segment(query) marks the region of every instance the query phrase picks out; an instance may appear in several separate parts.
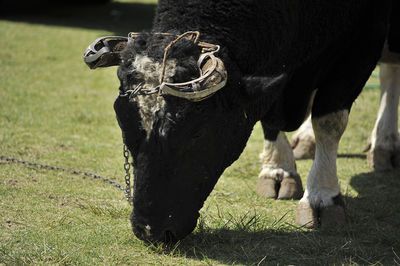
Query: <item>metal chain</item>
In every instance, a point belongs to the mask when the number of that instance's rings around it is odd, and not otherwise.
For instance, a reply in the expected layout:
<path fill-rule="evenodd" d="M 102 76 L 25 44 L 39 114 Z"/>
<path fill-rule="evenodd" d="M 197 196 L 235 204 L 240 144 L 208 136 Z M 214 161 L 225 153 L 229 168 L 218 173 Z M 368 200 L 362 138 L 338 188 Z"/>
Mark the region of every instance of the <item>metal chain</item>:
<path fill-rule="evenodd" d="M 125 181 L 126 185 L 125 192 L 126 198 L 130 204 L 131 203 L 133 202 L 133 196 L 131 193 L 131 184 L 130 180 L 131 180 L 130 172 L 130 168 L 131 164 L 129 161 L 129 151 L 126 145 L 124 143 L 123 148 L 123 153 L 125 160 L 124 164 L 125 174 Z"/>
<path fill-rule="evenodd" d="M 81 175 L 94 178 L 94 179 L 98 179 L 108 183 L 115 187 L 124 192 L 127 197 L 127 199 L 131 204 L 132 200 L 130 184 L 130 176 L 129 171 L 130 167 L 129 158 L 129 151 L 125 152 L 126 147 L 124 144 L 124 155 L 125 159 L 124 168 L 126 171 L 125 182 L 126 180 L 127 187 L 125 188 L 114 180 L 104 177 L 99 175 L 84 171 L 70 169 L 54 166 L 37 163 L 10 157 L 4 155 L 0 155 L 0 160 L 7 161 L 7 162 L 21 164 L 27 166 L 35 167 L 41 169 L 51 170 L 60 172 L 64 172 L 76 175 Z"/>
<path fill-rule="evenodd" d="M 159 93 L 160 89 L 160 86 L 156 86 L 155 88 L 149 89 L 144 89 L 143 82 L 139 84 L 133 89 L 130 89 L 120 93 L 119 96 L 120 97 L 129 97 L 130 101 L 131 100 L 138 95 L 145 95 L 145 96 L 153 94 Z"/>

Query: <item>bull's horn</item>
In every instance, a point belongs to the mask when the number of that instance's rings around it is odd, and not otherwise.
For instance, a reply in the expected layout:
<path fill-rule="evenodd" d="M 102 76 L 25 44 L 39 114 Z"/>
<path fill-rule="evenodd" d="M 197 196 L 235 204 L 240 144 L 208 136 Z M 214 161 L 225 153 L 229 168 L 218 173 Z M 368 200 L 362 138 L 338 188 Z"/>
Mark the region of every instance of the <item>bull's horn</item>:
<path fill-rule="evenodd" d="M 92 69 L 99 67 L 107 67 L 112 66 L 119 65 L 121 60 L 120 56 L 120 52 L 126 47 L 128 41 L 128 37 L 112 36 L 107 36 L 96 39 L 92 44 L 91 43 L 84 53 L 83 58 L 84 62 Z"/>
<path fill-rule="evenodd" d="M 186 82 L 180 83 L 171 83 L 163 82 L 160 87 L 163 94 L 169 94 L 178 97 L 187 99 L 193 101 L 199 101 L 209 97 L 222 88 L 226 85 L 227 79 L 227 73 L 222 60 L 213 55 L 218 49 L 215 51 L 206 53 L 200 56 L 198 61 L 198 65 L 200 69 L 200 77 L 194 80 Z"/>

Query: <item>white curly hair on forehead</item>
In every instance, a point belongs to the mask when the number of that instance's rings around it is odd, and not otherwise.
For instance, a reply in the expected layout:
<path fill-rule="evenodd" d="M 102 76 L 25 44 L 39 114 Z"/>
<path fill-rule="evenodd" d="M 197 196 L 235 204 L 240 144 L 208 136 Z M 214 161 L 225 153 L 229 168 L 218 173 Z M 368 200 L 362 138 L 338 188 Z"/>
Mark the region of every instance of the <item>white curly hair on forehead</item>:
<path fill-rule="evenodd" d="M 132 63 L 131 69 L 137 73 L 143 82 L 142 86 L 144 90 L 149 90 L 153 89 L 159 85 L 159 80 L 161 75 L 162 69 L 162 63 L 153 61 L 150 57 L 143 55 L 137 55 Z M 156 112 L 164 106 L 165 102 L 162 96 L 160 96 L 157 94 L 152 94 L 150 95 L 138 95 L 132 99 L 137 102 L 141 119 L 142 128 L 146 131 L 148 137 L 149 137 L 153 124 L 155 117 Z M 168 59 L 166 63 L 164 81 L 168 82 L 172 82 L 172 77 L 175 75 L 177 66 L 177 59 Z"/>

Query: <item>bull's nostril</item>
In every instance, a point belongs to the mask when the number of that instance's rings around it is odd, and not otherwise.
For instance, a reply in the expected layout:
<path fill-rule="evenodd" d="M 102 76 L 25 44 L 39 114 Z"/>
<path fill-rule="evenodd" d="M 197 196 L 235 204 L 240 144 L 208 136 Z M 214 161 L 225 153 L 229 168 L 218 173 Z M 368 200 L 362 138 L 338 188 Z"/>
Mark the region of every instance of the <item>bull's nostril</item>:
<path fill-rule="evenodd" d="M 133 227 L 135 235 L 140 239 L 142 240 L 160 242 L 169 243 L 173 243 L 177 241 L 178 240 L 176 235 L 173 230 L 169 229 L 158 231 L 153 231 L 153 228 L 150 227 L 150 225 L 135 224 Z"/>
<path fill-rule="evenodd" d="M 143 227 L 139 225 L 136 225 L 132 228 L 135 230 L 133 230 L 136 236 L 141 239 L 144 239 L 145 235 L 146 237 L 145 231 Z"/>
<path fill-rule="evenodd" d="M 165 243 L 176 242 L 177 240 L 176 236 L 175 235 L 172 231 L 168 230 L 166 230 L 164 234 L 164 241 Z"/>

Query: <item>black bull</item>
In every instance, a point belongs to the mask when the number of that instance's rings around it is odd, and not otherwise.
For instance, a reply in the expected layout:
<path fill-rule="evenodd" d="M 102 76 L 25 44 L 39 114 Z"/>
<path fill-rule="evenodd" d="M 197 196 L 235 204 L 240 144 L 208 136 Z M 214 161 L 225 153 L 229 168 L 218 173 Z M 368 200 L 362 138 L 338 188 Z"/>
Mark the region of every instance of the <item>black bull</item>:
<path fill-rule="evenodd" d="M 200 40 L 220 45 L 221 49 L 217 54 L 224 62 L 228 75 L 227 85 L 214 95 L 204 100 L 195 102 L 168 95 L 152 96 L 152 100 L 146 100 L 146 96 L 136 99 L 121 96 L 116 99 L 114 106 L 124 141 L 132 154 L 135 177 L 133 207 L 131 218 L 134 233 L 141 239 L 166 241 L 174 239 L 182 239 L 194 229 L 201 207 L 224 170 L 238 158 L 245 146 L 255 123 L 260 120 L 271 130 L 294 130 L 304 121 L 313 91 L 317 90 L 312 107 L 312 117 L 320 117 L 341 110 L 349 110 L 379 59 L 386 34 L 391 1 L 373 0 L 267 0 L 225 0 L 221 1 L 195 0 L 179 1 L 159 0 L 152 32 L 165 32 L 177 34 L 192 30 L 201 32 Z M 121 60 L 118 73 L 121 83 L 120 89 L 121 95 L 138 86 L 156 84 L 149 76 L 161 65 L 164 49 L 174 39 L 168 36 L 142 33 L 121 52 Z M 169 81 L 181 82 L 196 78 L 196 62 L 201 52 L 192 42 L 184 40 L 175 44 L 167 58 L 175 63 Z M 147 68 L 140 65 L 144 57 L 150 63 Z M 145 125 L 146 116 L 151 116 L 150 127 Z"/>

